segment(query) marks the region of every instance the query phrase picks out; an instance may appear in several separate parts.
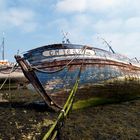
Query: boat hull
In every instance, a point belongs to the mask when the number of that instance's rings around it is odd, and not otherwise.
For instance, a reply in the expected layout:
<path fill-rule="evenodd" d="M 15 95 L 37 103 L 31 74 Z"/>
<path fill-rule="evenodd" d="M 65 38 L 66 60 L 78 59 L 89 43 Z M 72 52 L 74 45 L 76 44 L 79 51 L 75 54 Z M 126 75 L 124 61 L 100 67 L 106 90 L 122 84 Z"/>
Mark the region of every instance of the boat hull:
<path fill-rule="evenodd" d="M 22 68 L 18 68 L 14 70 L 13 71 L 13 66 L 4 66 L 6 67 L 1 67 L 0 70 L 0 78 L 1 90 L 8 89 L 9 89 L 9 85 L 11 89 L 20 88 L 26 88 L 26 86 L 29 82 L 25 76 L 24 75 L 21 69 Z"/>
<path fill-rule="evenodd" d="M 99 59 L 97 64 L 90 64 L 90 65 L 85 62 L 82 68 L 79 84 L 78 92 L 76 94 L 78 99 L 84 100 L 88 98 L 94 97 L 98 97 L 113 98 L 119 97 L 120 99 L 126 97 L 131 95 L 134 96 L 138 94 L 140 94 L 139 90 L 135 90 L 140 87 L 140 80 L 138 72 L 131 67 L 125 66 L 115 66 L 115 63 L 114 65 L 104 64 L 99 63 L 100 61 Z M 52 74 L 45 73 L 37 71 L 35 71 L 36 74 L 43 87 L 48 94 L 58 103 L 56 104 L 61 104 L 61 106 L 63 106 L 65 102 L 65 98 L 64 101 L 60 100 L 58 100 L 58 96 L 62 96 L 66 98 L 73 86 L 76 80 L 80 67 L 80 65 L 71 65 L 70 67 L 62 71 Z M 130 91 L 134 93 L 130 95 Z M 120 93 L 121 97 L 121 98 L 119 96 Z M 136 91 L 135 95 L 134 91 Z"/>
<path fill-rule="evenodd" d="M 25 75 L 37 90 L 39 90 L 40 95 L 42 96 L 49 106 L 55 105 L 56 108 L 62 108 L 65 103 L 74 84 L 78 76 L 79 71 L 82 65 L 78 91 L 76 95 L 75 101 L 82 100 L 88 100 L 95 97 L 121 99 L 125 99 L 128 97 L 140 96 L 140 90 L 138 90 L 140 86 L 140 68 L 137 64 L 133 65 L 132 63 L 128 62 L 127 58 L 123 57 L 124 61 L 121 55 L 119 60 L 113 58 L 119 57 L 119 55 L 113 55 L 105 51 L 98 49 L 92 49 L 86 46 L 69 46 L 64 45 L 64 47 L 60 47 L 59 45 L 55 45 L 53 49 L 50 46 L 44 47 L 30 51 L 21 58 L 20 56 L 16 56 L 16 60 L 20 65 Z M 106 57 L 110 54 L 111 56 L 110 58 Z M 100 55 L 96 54 L 99 53 Z"/>

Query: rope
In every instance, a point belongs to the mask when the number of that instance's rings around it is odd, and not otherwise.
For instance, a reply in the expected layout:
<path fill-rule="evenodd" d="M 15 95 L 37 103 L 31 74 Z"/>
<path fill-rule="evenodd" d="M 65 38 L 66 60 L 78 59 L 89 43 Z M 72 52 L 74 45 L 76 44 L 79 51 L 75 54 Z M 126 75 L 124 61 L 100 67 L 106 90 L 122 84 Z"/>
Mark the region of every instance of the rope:
<path fill-rule="evenodd" d="M 57 128 L 58 124 L 60 124 L 61 121 L 62 123 L 63 118 L 66 117 L 70 109 L 72 104 L 71 103 L 72 96 L 73 98 L 75 93 L 76 93 L 78 87 L 79 81 L 81 71 L 81 67 L 76 81 L 73 87 L 67 100 L 64 106 L 59 115 L 57 119 L 49 130 L 43 138 L 43 140 L 47 140 L 51 135 L 53 133 L 52 138 L 53 138 L 55 134 L 55 138 L 57 134 L 55 133 L 57 133 L 55 129 Z M 54 133 L 52 132 L 54 131 Z"/>
<path fill-rule="evenodd" d="M 17 66 L 17 62 L 12 68 L 10 72 L 9 74 L 8 72 L 8 75 L 5 79 L 1 86 L 0 85 L 0 90 L 1 90 L 9 78 L 11 73 L 15 71 L 15 69 L 13 69 Z"/>
<path fill-rule="evenodd" d="M 79 55 L 77 55 L 69 61 L 66 65 L 59 69 L 54 71 L 49 71 L 41 70 L 36 67 L 33 67 L 34 70 L 35 68 L 35 70 L 43 73 L 47 73 L 50 74 L 55 73 L 61 71 L 70 65 L 71 62 L 79 57 Z M 85 50 L 87 49 L 86 45 L 84 48 L 79 51 L 79 53 L 82 52 L 84 52 L 85 55 Z"/>
<path fill-rule="evenodd" d="M 84 59 L 83 57 L 83 61 L 82 63 L 78 74 L 74 85 L 67 100 L 65 104 L 60 112 L 60 113 L 57 119 L 49 130 L 44 136 L 42 140 L 46 140 L 50 138 L 51 138 L 51 140 L 56 138 L 57 137 L 59 133 L 58 133 L 60 128 L 63 126 L 63 122 L 65 118 L 68 114 L 73 104 L 74 97 L 76 92 L 77 91 L 80 79 L 80 77 L 81 73 L 84 60 Z M 85 55 L 85 50 L 84 53 Z"/>

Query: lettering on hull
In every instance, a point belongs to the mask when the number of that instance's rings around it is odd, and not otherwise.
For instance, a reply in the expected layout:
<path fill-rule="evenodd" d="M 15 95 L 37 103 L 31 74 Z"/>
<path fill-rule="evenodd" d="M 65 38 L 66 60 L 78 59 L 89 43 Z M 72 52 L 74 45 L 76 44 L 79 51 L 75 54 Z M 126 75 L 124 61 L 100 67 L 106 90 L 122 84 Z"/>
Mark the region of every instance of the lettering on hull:
<path fill-rule="evenodd" d="M 83 49 L 56 49 L 58 50 L 54 50 L 44 51 L 42 54 L 42 55 L 47 57 L 54 56 L 60 56 L 75 55 L 83 55 L 84 53 Z M 85 55 L 91 56 L 95 55 L 95 51 L 93 50 L 85 50 Z"/>

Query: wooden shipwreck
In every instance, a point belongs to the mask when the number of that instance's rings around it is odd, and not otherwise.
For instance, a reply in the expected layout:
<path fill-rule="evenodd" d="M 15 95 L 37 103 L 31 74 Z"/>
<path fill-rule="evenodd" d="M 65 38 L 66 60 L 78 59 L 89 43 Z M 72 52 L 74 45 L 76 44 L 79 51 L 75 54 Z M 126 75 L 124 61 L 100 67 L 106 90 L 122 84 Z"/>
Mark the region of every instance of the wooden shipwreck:
<path fill-rule="evenodd" d="M 48 106 L 54 109 L 61 109 L 69 95 L 70 92 L 75 82 L 82 64 L 82 68 L 80 78 L 78 91 L 76 94 L 75 102 L 81 101 L 85 101 L 95 97 L 102 98 L 117 98 L 122 99 L 128 96 L 137 96 L 140 92 L 138 89 L 140 86 L 140 63 L 120 54 L 118 54 L 113 51 L 112 52 L 97 48 L 84 45 L 79 45 L 67 43 L 60 44 L 56 44 L 48 45 L 33 49 L 28 51 L 22 56 L 16 55 L 15 58 L 17 62 L 20 66 L 25 76 L 42 97 Z"/>

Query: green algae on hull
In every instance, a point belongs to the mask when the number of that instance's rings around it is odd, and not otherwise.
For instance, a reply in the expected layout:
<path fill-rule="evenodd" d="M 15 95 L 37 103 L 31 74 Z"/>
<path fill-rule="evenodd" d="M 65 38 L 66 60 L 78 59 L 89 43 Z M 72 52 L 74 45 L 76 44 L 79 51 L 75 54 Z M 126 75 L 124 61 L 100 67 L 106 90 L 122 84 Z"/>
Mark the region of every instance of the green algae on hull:
<path fill-rule="evenodd" d="M 135 99 L 140 98 L 140 96 L 135 96 L 137 97 L 129 97 L 126 99 L 120 100 L 113 98 L 108 99 L 106 98 L 99 98 L 95 97 L 97 98 L 92 98 L 85 100 L 80 100 L 74 103 L 72 109 L 73 110 L 82 109 L 94 106 L 106 104 L 119 103 L 120 102 L 127 101 Z"/>
<path fill-rule="evenodd" d="M 75 101 L 73 107 L 74 111 L 76 109 L 84 108 L 92 106 L 100 105 L 101 104 L 116 103 L 125 101 L 137 98 L 138 97 L 140 97 L 140 81 L 138 77 L 138 79 L 134 78 L 129 78 L 129 80 L 126 76 L 125 78 L 115 78 L 111 80 L 109 80 L 99 83 L 87 85 L 82 88 L 79 88 L 75 96 Z"/>
<path fill-rule="evenodd" d="M 95 97 L 97 98 L 92 98 L 85 100 L 80 100 L 76 102 L 73 104 L 73 109 L 72 107 L 73 110 L 86 108 L 89 107 L 98 105 L 108 103 L 112 103 L 116 100 L 112 99 L 111 101 L 111 99 L 99 98 Z"/>

